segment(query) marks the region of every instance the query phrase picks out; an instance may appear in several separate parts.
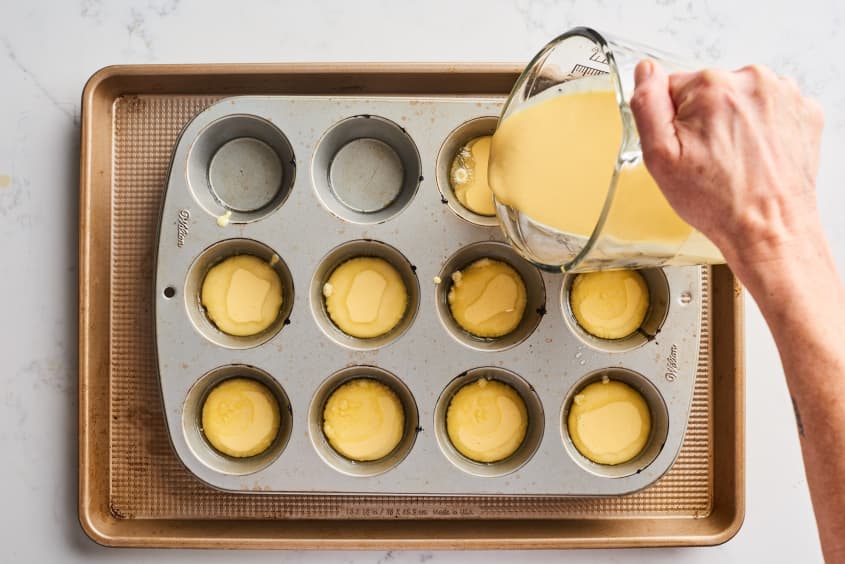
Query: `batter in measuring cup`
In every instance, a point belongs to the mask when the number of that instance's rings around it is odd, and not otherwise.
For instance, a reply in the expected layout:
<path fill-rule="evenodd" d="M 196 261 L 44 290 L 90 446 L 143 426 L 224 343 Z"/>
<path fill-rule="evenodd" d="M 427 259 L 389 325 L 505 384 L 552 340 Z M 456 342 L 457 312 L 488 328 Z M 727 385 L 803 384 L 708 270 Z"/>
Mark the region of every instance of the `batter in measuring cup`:
<path fill-rule="evenodd" d="M 578 79 L 582 90 L 557 95 L 551 88 L 549 94 L 537 96 L 537 101 L 505 118 L 493 136 L 489 174 L 490 185 L 498 201 L 519 210 L 534 221 L 564 233 L 587 239 L 596 227 L 607 196 L 623 136 L 623 125 L 614 91 L 608 89 L 604 80 Z M 674 212 L 644 165 L 640 162 L 620 168 L 616 191 L 602 234 L 604 243 L 636 244 L 639 251 L 673 256 L 681 245 L 686 256 L 699 255 L 704 262 L 721 261 L 721 256 L 712 244 L 698 234 Z M 592 83 L 598 90 L 589 90 Z"/>

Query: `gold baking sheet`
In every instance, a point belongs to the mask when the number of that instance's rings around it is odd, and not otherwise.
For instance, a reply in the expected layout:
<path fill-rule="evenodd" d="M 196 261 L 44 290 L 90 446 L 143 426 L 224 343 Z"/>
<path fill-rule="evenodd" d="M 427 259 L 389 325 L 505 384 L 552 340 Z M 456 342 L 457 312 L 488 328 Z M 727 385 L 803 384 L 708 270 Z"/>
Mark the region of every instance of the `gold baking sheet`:
<path fill-rule="evenodd" d="M 170 447 L 162 411 L 156 364 L 151 301 L 157 221 L 171 152 L 181 128 L 197 113 L 224 95 L 245 93 L 394 95 L 507 94 L 518 69 L 493 65 L 222 65 L 218 66 L 139 66 L 106 68 L 91 79 L 83 96 L 83 125 L 80 244 L 80 519 L 89 536 L 104 544 L 134 546 L 204 546 L 304 548 L 488 548 L 618 546 L 713 544 L 729 539 L 738 529 L 744 512 L 742 338 L 740 293 L 728 268 L 714 267 L 710 283 L 711 308 L 702 335 L 702 350 L 688 431 L 677 462 L 658 483 L 640 492 L 616 498 L 490 497 L 420 497 L 230 494 L 210 488 L 187 472 Z"/>

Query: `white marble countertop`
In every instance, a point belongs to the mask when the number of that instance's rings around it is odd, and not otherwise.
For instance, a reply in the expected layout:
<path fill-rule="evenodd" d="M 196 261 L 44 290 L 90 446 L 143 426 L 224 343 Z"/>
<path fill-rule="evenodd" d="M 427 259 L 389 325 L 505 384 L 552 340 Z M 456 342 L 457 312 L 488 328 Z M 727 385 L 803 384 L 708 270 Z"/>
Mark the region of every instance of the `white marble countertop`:
<path fill-rule="evenodd" d="M 76 518 L 77 308 L 77 230 L 80 93 L 87 78 L 100 67 L 116 63 L 314 61 L 526 61 L 545 41 L 573 25 L 590 25 L 728 68 L 758 61 L 795 77 L 804 90 L 821 100 L 827 115 L 819 193 L 820 208 L 841 270 L 845 263 L 845 179 L 840 152 L 845 145 L 845 73 L 840 57 L 845 51 L 845 4 L 837 0 L 742 2 L 734 0 L 664 0 L 627 2 L 607 0 L 515 0 L 511 2 L 285 2 L 144 0 L 132 3 L 80 0 L 60 2 L 0 0 L 0 246 L 3 263 L 0 355 L 6 367 L 0 372 L 0 556 L 2 562 L 61 562 L 126 561 L 223 562 L 245 559 L 271 562 L 476 562 L 499 561 L 678 562 L 817 561 L 821 558 L 790 405 L 776 349 L 755 304 L 747 306 L 747 514 L 743 528 L 734 539 L 717 548 L 505 553 L 387 552 L 236 553 L 228 552 L 114 550 L 98 546 L 84 536 Z"/>

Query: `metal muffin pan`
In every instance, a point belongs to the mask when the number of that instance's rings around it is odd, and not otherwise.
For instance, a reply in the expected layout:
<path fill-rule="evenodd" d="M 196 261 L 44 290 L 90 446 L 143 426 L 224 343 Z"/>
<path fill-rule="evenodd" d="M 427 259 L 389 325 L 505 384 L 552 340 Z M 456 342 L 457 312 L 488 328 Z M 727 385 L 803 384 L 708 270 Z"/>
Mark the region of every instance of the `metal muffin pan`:
<path fill-rule="evenodd" d="M 583 333 L 572 320 L 566 294 L 571 277 L 537 270 L 506 245 L 500 229 L 487 219 L 457 213 L 446 180 L 449 148 L 460 146 L 468 129 L 486 129 L 501 110 L 502 98 L 246 96 L 224 99 L 197 115 L 185 128 L 175 148 L 160 222 L 154 302 L 159 373 L 167 426 L 174 449 L 187 468 L 210 485 L 230 491 L 373 494 L 619 495 L 642 489 L 660 478 L 675 461 L 685 432 L 696 375 L 705 271 L 696 266 L 645 272 L 654 303 L 642 333 L 622 341 L 601 341 Z M 581 387 L 605 374 L 632 384 L 644 394 L 653 412 L 651 442 L 634 462 L 612 467 L 594 464 L 580 456 L 571 443 L 564 424 L 571 398 Z M 353 339 L 338 331 L 326 317 L 320 290 L 333 265 L 359 254 L 384 257 L 398 267 L 409 289 L 409 306 L 405 318 L 392 333 L 371 341 Z M 526 401 L 530 423 L 525 443 L 510 459 L 493 464 L 478 464 L 462 458 L 447 441 L 442 418 L 449 399 L 461 384 L 483 376 L 500 379 L 514 386 Z M 333 388 L 352 376 L 375 378 L 394 388 L 406 409 L 405 437 L 395 452 L 374 463 L 350 463 L 332 450 L 321 433 L 322 403 Z M 204 316 L 198 294 L 204 274 L 218 260 L 242 252 L 269 260 L 285 283 L 283 311 L 278 322 L 256 337 L 236 338 L 221 333 Z M 267 453 L 241 461 L 218 454 L 203 439 L 198 414 L 203 399 L 215 382 L 235 374 L 268 382 L 285 412 L 280 436 Z M 451 273 L 484 256 L 507 261 L 526 279 L 529 307 L 517 331 L 499 340 L 478 339 L 460 330 L 450 318 L 446 297 Z M 249 182 L 259 185 L 258 193 L 240 194 Z"/>

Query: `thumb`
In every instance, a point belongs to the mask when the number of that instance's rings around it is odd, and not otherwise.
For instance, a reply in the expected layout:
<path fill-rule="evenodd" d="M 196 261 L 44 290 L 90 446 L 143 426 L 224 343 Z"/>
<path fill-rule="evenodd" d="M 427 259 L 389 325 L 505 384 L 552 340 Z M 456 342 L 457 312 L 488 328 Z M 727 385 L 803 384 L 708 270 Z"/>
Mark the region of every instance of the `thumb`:
<path fill-rule="evenodd" d="M 635 89 L 630 104 L 636 123 L 646 164 L 649 169 L 660 168 L 670 164 L 680 156 L 680 145 L 674 125 L 675 109 L 670 92 L 668 76 L 658 64 L 650 60 L 642 60 L 635 69 Z"/>

